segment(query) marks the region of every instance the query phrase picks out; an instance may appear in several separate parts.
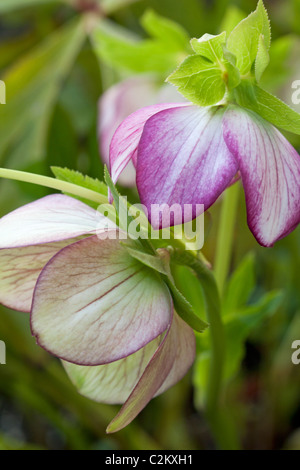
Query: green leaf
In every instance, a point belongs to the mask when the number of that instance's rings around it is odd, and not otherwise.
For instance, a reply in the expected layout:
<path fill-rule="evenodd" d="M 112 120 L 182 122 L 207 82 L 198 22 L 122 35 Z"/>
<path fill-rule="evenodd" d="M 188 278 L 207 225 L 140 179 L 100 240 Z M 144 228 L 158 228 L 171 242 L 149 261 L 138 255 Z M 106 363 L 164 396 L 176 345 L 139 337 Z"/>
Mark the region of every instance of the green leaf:
<path fill-rule="evenodd" d="M 179 316 L 196 331 L 201 332 L 205 331 L 209 325 L 199 317 L 195 313 L 191 305 L 187 300 L 181 293 L 170 279 L 166 276 L 167 277 L 163 277 L 172 294 L 174 304 L 174 308 Z"/>
<path fill-rule="evenodd" d="M 261 0 L 260 0 L 255 11 L 253 12 L 246 18 L 239 23 L 231 33 L 227 42 L 227 49 L 237 57 L 237 66 L 242 74 L 246 74 L 250 71 L 258 52 L 259 39 L 261 35 L 263 36 L 267 50 L 269 50 L 271 39 L 270 25 L 267 12 Z"/>
<path fill-rule="evenodd" d="M 222 33 L 216 36 L 208 34 L 204 34 L 203 36 L 198 39 L 195 38 L 191 39 L 191 45 L 195 53 L 205 57 L 214 63 L 218 63 L 223 57 L 223 51 L 222 47 L 226 41 L 226 32 L 222 32 Z"/>
<path fill-rule="evenodd" d="M 92 178 L 81 173 L 77 171 L 68 169 L 69 168 L 64 168 L 52 166 L 51 170 L 56 178 L 60 180 L 72 183 L 85 188 L 90 189 L 106 196 L 108 192 L 108 189 L 105 183 L 97 179 Z"/>
<path fill-rule="evenodd" d="M 229 314 L 245 306 L 255 286 L 255 260 L 254 255 L 250 253 L 251 254 L 247 255 L 230 278 L 227 289 L 225 294 L 223 306 L 223 313 L 224 317 Z"/>
<path fill-rule="evenodd" d="M 9 159 L 10 166 L 24 167 L 44 157 L 49 120 L 64 79 L 71 67 L 85 38 L 85 32 L 82 23 L 76 20 L 52 34 L 42 43 L 16 63 L 7 72 L 2 78 L 6 84 L 7 94 L 7 104 L 0 107 L 1 126 L 0 131 L 0 160 L 4 158 L 4 153 L 10 148 Z M 16 147 L 18 152 L 13 153 L 11 148 Z"/>
<path fill-rule="evenodd" d="M 255 73 L 256 81 L 258 82 L 260 81 L 262 76 L 270 61 L 270 58 L 268 50 L 265 44 L 264 38 L 263 35 L 260 35 L 258 46 L 258 50 L 255 63 Z"/>
<path fill-rule="evenodd" d="M 64 1 L 62 0 L 1 0 L 0 5 L 0 13 L 4 13 L 14 9 L 23 8 L 41 5 L 48 4 L 54 4 L 61 3 Z"/>
<path fill-rule="evenodd" d="M 194 103 L 201 106 L 206 106 L 214 104 L 220 101 L 224 96 L 226 89 L 225 84 L 222 78 L 223 74 L 222 70 L 216 65 L 208 61 L 199 55 L 193 55 L 186 58 L 173 74 L 168 77 L 167 81 L 177 86 L 180 93 L 185 97 Z"/>
<path fill-rule="evenodd" d="M 239 86 L 235 91 L 238 103 L 242 106 L 252 110 L 274 125 L 284 130 L 300 135 L 300 115 L 286 104 L 276 97 L 257 86 L 250 86 L 244 83 Z"/>
<path fill-rule="evenodd" d="M 220 31 L 226 31 L 227 35 L 229 35 L 232 31 L 245 17 L 245 16 L 244 12 L 234 5 L 229 5 L 227 8 L 220 27 Z"/>
<path fill-rule="evenodd" d="M 139 250 L 131 246 L 128 246 L 126 242 L 125 243 L 121 243 L 127 250 L 130 255 L 135 259 L 139 261 L 143 264 L 160 273 L 169 276 L 170 269 L 165 259 L 161 258 L 161 257 L 156 255 L 154 256 Z M 166 252 L 167 254 L 167 250 L 163 250 Z"/>
<path fill-rule="evenodd" d="M 183 27 L 177 23 L 167 18 L 161 16 L 152 10 L 147 10 L 142 17 L 141 23 L 146 32 L 147 31 L 150 36 L 164 43 L 167 43 L 169 48 L 178 51 L 185 50 L 190 51 L 189 42 L 189 37 L 187 33 Z"/>
<path fill-rule="evenodd" d="M 245 353 L 244 343 L 254 329 L 260 325 L 264 319 L 274 314 L 281 304 L 283 297 L 282 293 L 278 291 L 274 291 L 267 294 L 256 304 L 243 309 L 228 319 L 225 325 L 226 341 L 227 346 L 225 368 L 225 377 L 227 380 L 237 373 L 239 369 Z"/>
<path fill-rule="evenodd" d="M 188 41 L 184 41 L 182 36 L 179 41 L 179 25 L 175 34 L 175 24 L 150 13 L 150 16 L 143 17 L 147 27 L 156 37 L 149 39 L 141 40 L 137 37 L 128 33 L 128 30 L 117 27 L 106 19 L 99 22 L 97 27 L 91 32 L 91 37 L 95 52 L 100 59 L 117 70 L 133 73 L 146 73 L 144 72 L 156 73 L 165 75 L 177 66 L 179 62 L 187 53 L 189 45 Z M 167 30 L 166 39 L 163 40 L 162 22 L 166 22 L 167 26 L 163 26 Z M 172 35 L 177 37 L 176 41 L 170 41 L 171 32 L 172 28 Z"/>

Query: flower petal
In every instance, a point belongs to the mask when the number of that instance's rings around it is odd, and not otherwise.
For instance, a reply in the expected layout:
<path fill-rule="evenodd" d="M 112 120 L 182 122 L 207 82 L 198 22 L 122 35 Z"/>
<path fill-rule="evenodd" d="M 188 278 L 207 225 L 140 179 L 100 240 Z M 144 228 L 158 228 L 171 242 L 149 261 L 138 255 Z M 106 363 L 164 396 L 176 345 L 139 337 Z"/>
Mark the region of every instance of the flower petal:
<path fill-rule="evenodd" d="M 201 108 L 193 106 L 161 111 L 149 119 L 145 125 L 138 148 L 137 171 L 137 184 L 142 204 L 146 205 L 152 226 L 156 229 L 188 221 L 203 213 L 203 207 L 196 207 L 196 204 L 203 204 L 205 210 L 209 208 L 231 181 L 238 168 L 236 161 L 228 150 L 223 140 L 221 124 L 224 111 L 220 108 Z M 161 213 L 161 208 L 151 206 L 164 204 L 169 206 L 177 205 L 173 221 L 164 220 Z M 192 205 L 191 214 L 183 216 L 184 203 Z"/>
<path fill-rule="evenodd" d="M 170 294 L 165 284 L 148 268 L 132 258 L 116 239 L 99 240 L 96 235 L 82 240 L 63 249 L 45 267 L 38 280 L 33 300 L 32 315 L 32 330 L 40 345 L 55 355 L 70 362 L 85 365 L 98 365 L 118 360 L 137 351 L 166 330 L 171 321 L 172 303 Z"/>
<path fill-rule="evenodd" d="M 159 394 L 179 381 L 185 374 L 190 367 L 195 357 L 195 337 L 192 329 L 175 314 L 170 331 L 165 335 L 160 336 L 135 353 L 128 357 L 110 364 L 92 367 L 80 366 L 64 362 L 64 366 L 71 379 L 81 394 L 98 402 L 114 404 L 123 403 L 128 399 L 124 406 L 109 427 L 109 432 L 114 432 L 129 424 L 154 396 Z"/>
<path fill-rule="evenodd" d="M 225 141 L 229 149 L 238 161 L 245 192 L 249 227 L 259 243 L 264 246 L 272 246 L 274 242 L 291 232 L 300 221 L 300 157 L 296 151 L 280 132 L 273 126 L 253 112 L 236 107 L 231 107 L 225 114 L 223 124 Z"/>
<path fill-rule="evenodd" d="M 167 104 L 158 104 L 142 108 L 127 117 L 120 125 L 113 136 L 110 147 L 110 169 L 113 182 L 115 183 L 124 169 L 131 160 L 136 167 L 136 153 L 140 138 L 146 121 L 155 114 L 165 109 L 174 108 L 188 105 L 181 103 L 169 103 Z"/>
<path fill-rule="evenodd" d="M 36 282 L 41 271 L 47 262 L 59 251 L 64 247 L 73 242 L 70 240 L 50 244 L 31 246 L 26 247 L 0 250 L 0 303 L 11 309 L 26 312 L 30 312 L 32 303 L 33 294 Z"/>
<path fill-rule="evenodd" d="M 138 77 L 134 76 L 111 87 L 104 93 L 99 101 L 99 110 L 98 131 L 100 151 L 103 160 L 109 167 L 109 146 L 115 131 L 125 118 L 143 106 L 147 106 L 153 104 L 157 101 L 158 89 L 156 82 L 152 77 L 146 76 Z M 132 162 L 130 162 L 119 177 L 119 182 L 126 186 L 131 186 L 135 184 L 135 169 Z"/>
<path fill-rule="evenodd" d="M 0 248 L 11 248 L 55 242 L 77 237 L 86 234 L 95 233 L 102 221 L 107 225 L 107 219 L 99 213 L 85 204 L 75 199 L 68 196 L 58 194 L 54 194 L 43 198 L 22 207 L 8 214 L 0 219 Z"/>
<path fill-rule="evenodd" d="M 191 366 L 195 356 L 195 337 L 192 329 L 179 317 L 175 314 L 172 324 L 163 341 L 152 358 L 142 375 L 139 381 L 120 411 L 107 428 L 107 432 L 117 432 L 129 424 L 149 402 L 153 397 L 164 391 L 169 387 L 180 380 Z"/>

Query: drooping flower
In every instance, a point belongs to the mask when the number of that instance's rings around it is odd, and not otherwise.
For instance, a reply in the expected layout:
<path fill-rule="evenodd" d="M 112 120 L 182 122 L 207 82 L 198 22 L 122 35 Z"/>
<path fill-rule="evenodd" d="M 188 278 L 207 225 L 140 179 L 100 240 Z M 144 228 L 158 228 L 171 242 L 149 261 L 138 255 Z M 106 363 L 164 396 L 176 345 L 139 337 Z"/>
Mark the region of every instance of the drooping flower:
<path fill-rule="evenodd" d="M 127 79 L 111 87 L 103 93 L 99 101 L 98 131 L 99 147 L 101 156 L 104 163 L 109 167 L 109 149 L 110 143 L 115 131 L 125 118 L 138 109 L 153 104 L 168 102 L 176 102 L 181 100 L 185 101 L 175 88 L 169 84 L 159 84 L 155 77 L 148 75 L 138 75 Z M 134 165 L 130 162 L 120 176 L 119 181 L 123 186 L 131 186 L 135 185 L 136 177 Z"/>
<path fill-rule="evenodd" d="M 236 174 L 240 172 L 245 194 L 249 227 L 258 242 L 264 246 L 269 246 L 292 231 L 300 223 L 300 156 L 283 135 L 272 125 L 254 112 L 234 104 L 205 107 L 179 103 L 150 106 L 137 111 L 124 120 L 114 135 L 110 149 L 110 163 L 112 179 L 116 183 L 120 173 L 131 160 L 135 164 L 137 175 L 137 185 L 141 201 L 147 208 L 151 224 L 156 228 L 163 226 L 160 209 L 156 206 L 166 204 L 170 206 L 177 204 L 183 208 L 185 204 L 192 204 L 194 209 L 192 214 L 193 218 L 199 215 L 196 211 L 196 205 L 203 204 L 205 211 L 209 208 L 232 181 Z"/>
<path fill-rule="evenodd" d="M 110 233 L 118 229 L 114 226 L 108 227 L 107 219 L 90 207 L 75 199 L 62 195 L 51 195 L 16 210 L 0 219 L 0 302 L 6 306 L 21 311 L 31 313 L 31 327 L 38 344 L 56 356 L 62 359 L 67 372 L 82 394 L 96 401 L 115 404 L 124 403 L 122 409 L 107 429 L 111 432 L 116 431 L 131 422 L 153 397 L 161 393 L 181 379 L 193 362 L 195 353 L 195 340 L 193 330 L 174 312 L 171 294 L 162 279 L 149 268 L 132 257 L 124 246 Z"/>

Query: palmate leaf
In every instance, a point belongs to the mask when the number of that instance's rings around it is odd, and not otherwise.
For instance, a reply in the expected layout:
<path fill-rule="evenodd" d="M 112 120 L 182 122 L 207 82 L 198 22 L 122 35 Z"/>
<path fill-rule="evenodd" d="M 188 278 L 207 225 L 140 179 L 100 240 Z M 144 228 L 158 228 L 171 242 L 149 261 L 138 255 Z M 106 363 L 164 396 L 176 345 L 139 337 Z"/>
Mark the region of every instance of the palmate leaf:
<path fill-rule="evenodd" d="M 10 166 L 23 167 L 41 158 L 45 150 L 45 140 L 47 136 L 47 129 L 52 110 L 64 79 L 71 67 L 85 38 L 85 31 L 82 23 L 76 20 L 54 33 L 9 69 L 3 79 L 6 84 L 7 94 L 7 104 L 0 108 L 1 127 L 0 132 L 0 161 L 4 158 L 5 151 L 14 144 L 18 144 L 18 157 L 10 152 Z"/>

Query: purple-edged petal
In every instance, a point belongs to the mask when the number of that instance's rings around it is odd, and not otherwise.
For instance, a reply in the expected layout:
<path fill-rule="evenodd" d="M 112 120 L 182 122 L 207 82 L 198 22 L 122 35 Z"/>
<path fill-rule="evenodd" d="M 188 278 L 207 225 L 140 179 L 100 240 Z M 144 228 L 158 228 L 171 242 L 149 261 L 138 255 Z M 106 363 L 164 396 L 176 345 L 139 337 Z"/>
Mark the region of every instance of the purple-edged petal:
<path fill-rule="evenodd" d="M 30 312 L 31 308 L 33 294 L 36 282 L 41 271 L 47 262 L 59 251 L 64 247 L 73 241 L 70 240 L 50 244 L 30 246 L 26 247 L 0 250 L 0 303 L 12 309 L 24 312 Z"/>
<path fill-rule="evenodd" d="M 246 197 L 248 221 L 249 227 L 259 243 L 264 246 L 272 246 L 274 242 L 291 232 L 300 221 L 300 156 L 287 140 L 277 129 L 253 112 L 236 107 L 231 107 L 225 114 L 223 123 L 225 143 L 238 162 Z"/>
<path fill-rule="evenodd" d="M 149 343 L 142 349 L 128 357 L 107 365 L 92 367 L 79 366 L 64 362 L 64 366 L 71 379 L 82 395 L 99 402 L 113 404 L 126 402 L 121 410 L 111 424 L 108 430 L 112 432 L 119 430 L 131 422 L 153 397 L 161 393 L 179 381 L 185 374 L 192 364 L 195 356 L 195 337 L 192 329 L 175 314 L 170 331 L 166 335 L 162 335 Z"/>
<path fill-rule="evenodd" d="M 116 131 L 111 142 L 110 149 L 110 169 L 113 182 L 116 182 L 124 169 L 131 160 L 136 167 L 136 157 L 137 149 L 143 130 L 146 121 L 152 116 L 160 111 L 166 109 L 179 107 L 188 105 L 181 103 L 170 103 L 166 104 L 158 104 L 142 108 L 127 117 L 120 125 Z"/>
<path fill-rule="evenodd" d="M 170 109 L 157 113 L 146 122 L 138 148 L 137 171 L 137 184 L 142 204 L 146 205 L 151 223 L 155 229 L 170 225 L 167 219 L 163 220 L 160 207 L 152 207 L 155 205 L 169 207 L 177 204 L 171 224 L 186 222 L 199 215 L 203 210 L 200 205 L 204 205 L 204 210 L 209 208 L 228 185 L 236 173 L 238 168 L 235 158 L 231 154 L 224 142 L 222 132 L 222 119 L 224 112 L 223 108 L 201 108 L 194 106 L 180 108 Z M 192 205 L 192 212 L 183 214 L 185 204 Z"/>
<path fill-rule="evenodd" d="M 125 118 L 140 108 L 151 105 L 156 103 L 158 96 L 158 88 L 156 82 L 152 77 L 144 76 L 130 78 L 119 83 L 111 87 L 104 93 L 99 101 L 99 110 L 98 131 L 100 151 L 103 160 L 109 167 L 109 146 L 115 131 Z M 135 184 L 135 169 L 132 162 L 129 163 L 120 176 L 119 182 L 126 186 L 131 186 Z"/>
<path fill-rule="evenodd" d="M 10 248 L 49 243 L 74 238 L 86 234 L 96 233 L 103 221 L 103 226 L 107 225 L 107 220 L 99 213 L 85 204 L 75 199 L 68 196 L 58 194 L 54 194 L 43 198 L 22 207 L 8 214 L 0 219 L 0 248 Z"/>
<path fill-rule="evenodd" d="M 130 355 L 164 332 L 170 324 L 172 309 L 172 300 L 166 285 L 148 268 L 132 258 L 117 239 L 100 240 L 94 236 L 82 240 L 63 249 L 47 264 L 39 277 L 33 299 L 32 314 L 32 330 L 40 345 L 55 355 L 70 362 L 85 365 L 98 365 L 114 361 Z"/>

